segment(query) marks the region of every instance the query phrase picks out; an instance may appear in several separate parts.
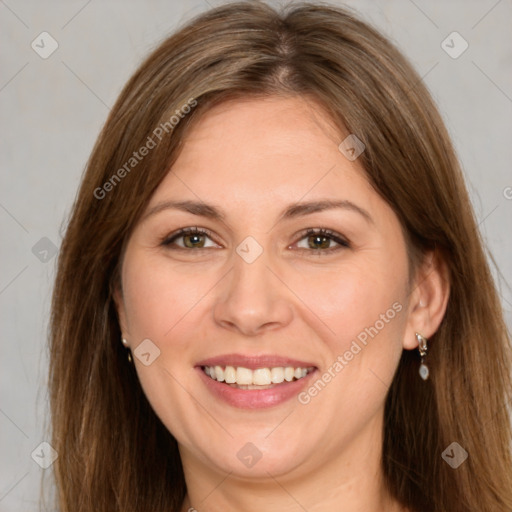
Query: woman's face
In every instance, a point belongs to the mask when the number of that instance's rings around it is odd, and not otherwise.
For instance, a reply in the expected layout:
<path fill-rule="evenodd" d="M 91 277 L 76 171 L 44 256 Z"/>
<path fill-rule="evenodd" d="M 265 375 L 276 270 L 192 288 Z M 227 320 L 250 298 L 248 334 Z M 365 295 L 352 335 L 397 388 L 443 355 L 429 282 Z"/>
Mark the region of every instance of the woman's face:
<path fill-rule="evenodd" d="M 178 441 L 184 465 L 253 478 L 305 474 L 344 460 L 347 472 L 380 446 L 384 400 L 403 349 L 408 315 L 408 260 L 398 217 L 370 186 L 347 140 L 344 153 L 337 147 L 343 140 L 314 101 L 297 98 L 269 98 L 225 103 L 209 111 L 191 131 L 176 162 L 154 194 L 146 212 L 128 242 L 122 267 L 122 293 L 117 300 L 123 334 L 129 341 L 141 385 L 157 415 Z M 212 379 L 211 372 L 228 383 Z M 185 227 L 193 233 L 177 233 Z"/>

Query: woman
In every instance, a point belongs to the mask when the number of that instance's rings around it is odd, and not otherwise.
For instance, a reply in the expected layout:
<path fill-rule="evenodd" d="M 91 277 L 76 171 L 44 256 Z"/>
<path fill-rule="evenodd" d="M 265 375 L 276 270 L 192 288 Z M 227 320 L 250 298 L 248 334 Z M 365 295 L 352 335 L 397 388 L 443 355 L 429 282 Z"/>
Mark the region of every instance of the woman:
<path fill-rule="evenodd" d="M 260 2 L 225 5 L 203 14 L 162 43 L 142 65 L 123 90 L 93 150 L 62 246 L 53 301 L 50 386 L 58 497 L 61 511 L 307 510 L 312 511 L 503 511 L 512 509 L 510 426 L 506 405 L 510 399 L 509 339 L 457 160 L 439 114 L 421 80 L 399 52 L 377 32 L 344 10 L 310 4 L 289 7 L 282 15 Z"/>

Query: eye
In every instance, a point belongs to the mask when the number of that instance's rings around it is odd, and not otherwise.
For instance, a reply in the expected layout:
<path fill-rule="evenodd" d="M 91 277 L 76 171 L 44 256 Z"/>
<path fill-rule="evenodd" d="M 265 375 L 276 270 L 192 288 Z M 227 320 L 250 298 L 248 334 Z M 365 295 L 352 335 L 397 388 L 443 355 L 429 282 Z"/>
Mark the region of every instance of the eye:
<path fill-rule="evenodd" d="M 300 238 L 297 244 L 297 248 L 302 251 L 322 253 L 328 253 L 350 247 L 349 242 L 341 235 L 328 229 L 320 228 L 317 229 L 309 228 L 300 234 Z M 160 244 L 171 249 L 205 249 L 219 246 L 212 239 L 212 233 L 207 229 L 195 227 L 183 228 L 165 238 Z M 210 244 L 207 246 L 209 238 Z"/>
<path fill-rule="evenodd" d="M 167 237 L 162 241 L 162 245 L 167 246 L 172 249 L 200 249 L 218 246 L 211 239 L 211 232 L 205 229 L 194 227 L 192 228 L 183 228 Z M 208 239 L 210 239 L 212 245 L 206 245 Z M 178 241 L 182 243 L 177 243 Z"/>
<path fill-rule="evenodd" d="M 301 250 L 323 252 L 323 253 L 335 251 L 350 247 L 349 243 L 342 235 L 327 229 L 321 228 L 315 229 L 309 227 L 306 231 L 301 233 L 301 237 L 297 247 Z M 305 246 L 298 245 L 304 240 L 305 242 Z M 332 246 L 333 243 L 337 245 Z"/>

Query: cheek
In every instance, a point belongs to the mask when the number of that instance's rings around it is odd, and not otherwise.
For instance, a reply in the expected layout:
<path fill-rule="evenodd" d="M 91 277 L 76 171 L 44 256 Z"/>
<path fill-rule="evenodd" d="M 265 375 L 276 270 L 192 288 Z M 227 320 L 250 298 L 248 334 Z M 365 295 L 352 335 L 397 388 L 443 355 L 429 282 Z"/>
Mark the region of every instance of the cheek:
<path fill-rule="evenodd" d="M 328 270 L 316 271 L 316 276 L 301 269 L 301 279 L 296 281 L 294 289 L 311 311 L 307 313 L 316 323 L 325 351 L 323 374 L 328 382 L 325 394 L 321 383 L 310 394 L 319 407 L 343 411 L 352 411 L 364 409 L 370 414 L 378 408 L 382 402 L 396 370 L 402 350 L 402 341 L 406 323 L 407 260 L 405 251 L 391 254 L 386 259 L 381 252 L 368 254 L 358 260 Z"/>
<path fill-rule="evenodd" d="M 208 290 L 208 277 L 203 275 L 199 272 L 193 275 L 181 272 L 173 267 L 164 257 L 150 257 L 146 255 L 143 259 L 135 256 L 125 262 L 123 277 L 123 284 L 125 304 L 130 333 L 135 339 L 141 339 L 148 338 L 162 341 L 167 338 L 179 323 L 197 305 Z"/>
<path fill-rule="evenodd" d="M 153 256 L 147 253 L 133 251 L 125 260 L 123 268 L 123 293 L 132 346 L 136 347 L 142 340 L 149 339 L 154 342 L 160 351 L 158 357 L 147 367 L 134 357 L 136 369 L 141 386 L 154 411 L 166 427 L 178 438 L 187 439 L 185 415 L 184 411 L 190 412 L 191 402 L 187 389 L 191 388 L 189 380 L 194 378 L 191 364 L 193 345 L 190 338 L 194 336 L 194 315 L 201 300 L 209 288 L 208 278 L 199 274 L 193 276 L 189 273 L 179 272 L 165 258 Z"/>
<path fill-rule="evenodd" d="M 394 254 L 383 261 L 382 253 L 366 255 L 337 266 L 312 269 L 302 268 L 294 268 L 294 277 L 290 274 L 289 279 L 294 282 L 293 290 L 309 310 L 322 332 L 326 334 L 333 349 L 340 350 L 347 350 L 351 340 L 360 339 L 363 343 L 369 331 L 376 337 L 375 328 L 383 338 L 385 333 L 396 339 L 396 334 L 402 330 L 407 273 L 406 259 L 400 254 Z"/>

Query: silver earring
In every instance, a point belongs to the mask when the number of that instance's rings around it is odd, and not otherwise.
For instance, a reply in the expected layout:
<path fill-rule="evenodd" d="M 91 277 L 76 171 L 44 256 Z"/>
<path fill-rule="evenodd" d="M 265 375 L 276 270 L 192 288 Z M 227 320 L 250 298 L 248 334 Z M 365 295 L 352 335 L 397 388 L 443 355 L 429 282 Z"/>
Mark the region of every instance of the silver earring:
<path fill-rule="evenodd" d="M 128 342 L 125 338 L 122 338 L 122 343 L 127 349 L 128 354 L 127 356 L 129 363 L 131 363 L 133 362 L 131 354 L 131 350 L 130 350 Z"/>
<path fill-rule="evenodd" d="M 424 363 L 424 359 L 427 354 L 428 350 L 427 339 L 420 334 L 419 333 L 415 333 L 416 338 L 418 342 L 418 347 L 419 353 L 421 357 L 421 363 L 419 369 L 419 375 L 423 380 L 427 380 L 429 376 L 429 371 L 428 366 Z"/>

